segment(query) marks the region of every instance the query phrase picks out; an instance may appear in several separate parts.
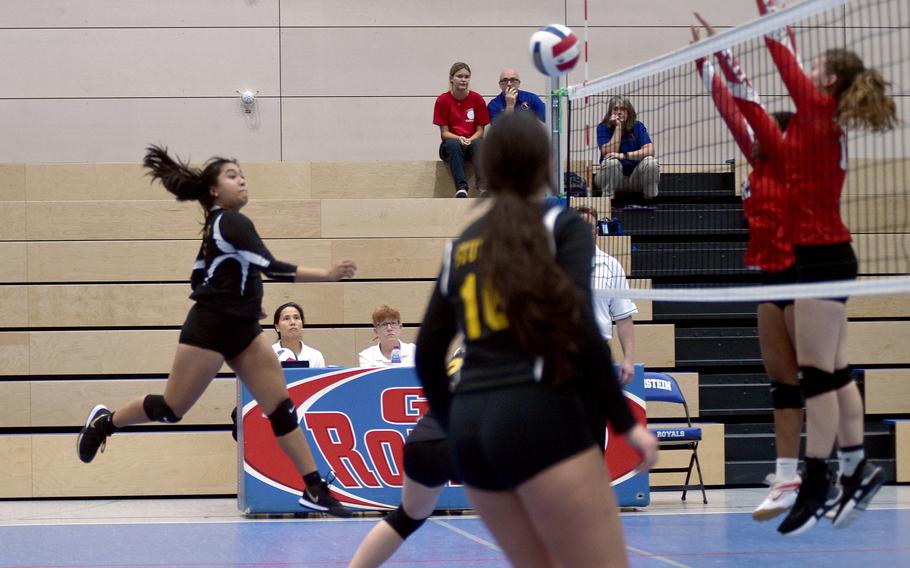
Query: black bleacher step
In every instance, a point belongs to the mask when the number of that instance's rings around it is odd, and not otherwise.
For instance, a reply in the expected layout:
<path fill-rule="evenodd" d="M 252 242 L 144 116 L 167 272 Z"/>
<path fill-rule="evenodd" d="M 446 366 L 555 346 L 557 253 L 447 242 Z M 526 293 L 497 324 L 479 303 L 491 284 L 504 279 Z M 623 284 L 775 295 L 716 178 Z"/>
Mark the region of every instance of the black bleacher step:
<path fill-rule="evenodd" d="M 677 367 L 756 365 L 761 363 L 761 358 L 756 327 L 709 327 L 685 328 L 677 327 L 675 333 L 676 363 Z"/>
<path fill-rule="evenodd" d="M 699 195 L 714 194 L 735 195 L 735 176 L 733 171 L 720 172 L 678 173 L 662 173 L 658 185 L 660 194 L 671 195 Z"/>
<path fill-rule="evenodd" d="M 776 456 L 773 422 L 761 423 L 725 424 L 725 461 L 730 462 L 760 460 L 774 460 Z M 893 443 L 891 431 L 881 428 L 885 425 L 875 421 L 865 422 L 864 448 L 869 459 L 893 459 Z M 801 455 L 804 455 L 806 437 L 804 432 L 801 438 Z M 768 412 L 770 418 L 770 408 Z"/>
<path fill-rule="evenodd" d="M 753 302 L 654 302 L 652 307 L 653 313 L 653 320 L 657 321 L 666 320 L 674 321 L 685 320 L 733 319 L 747 319 L 755 318 L 757 314 L 757 303 Z"/>
<path fill-rule="evenodd" d="M 632 252 L 632 266 L 631 277 L 636 278 L 648 278 L 694 276 L 715 276 L 746 275 L 753 274 L 754 270 L 746 268 L 743 261 L 746 243 L 738 242 L 644 242 L 634 244 Z"/>
<path fill-rule="evenodd" d="M 638 206 L 614 207 L 612 211 L 613 217 L 619 220 L 626 235 L 639 236 L 676 235 L 682 236 L 691 235 L 747 235 L 747 228 L 743 214 L 741 204 L 679 204 L 675 203 Z"/>
<path fill-rule="evenodd" d="M 702 416 L 721 417 L 739 415 L 771 414 L 771 402 L 768 377 L 762 373 L 750 374 L 735 373 L 737 374 L 701 374 L 699 378 L 699 403 Z"/>

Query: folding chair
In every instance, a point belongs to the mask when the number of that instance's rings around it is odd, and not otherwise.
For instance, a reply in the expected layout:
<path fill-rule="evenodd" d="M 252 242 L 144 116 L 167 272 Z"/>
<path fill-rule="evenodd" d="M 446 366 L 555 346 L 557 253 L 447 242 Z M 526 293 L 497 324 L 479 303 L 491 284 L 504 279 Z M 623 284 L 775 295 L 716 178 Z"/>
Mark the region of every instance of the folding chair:
<path fill-rule="evenodd" d="M 686 476 L 684 484 L 680 486 L 652 487 L 650 491 L 665 491 L 682 490 L 682 500 L 686 501 L 687 490 L 700 488 L 703 498 L 703 503 L 707 504 L 706 494 L 697 451 L 698 444 L 702 437 L 701 427 L 693 427 L 685 398 L 675 379 L 668 374 L 655 372 L 644 372 L 644 397 L 647 402 L 663 402 L 681 404 L 684 409 L 687 427 L 649 427 L 649 431 L 655 434 L 659 442 L 659 449 L 673 451 L 686 450 L 691 451 L 688 467 L 677 467 L 655 468 L 651 469 L 651 473 L 678 473 L 685 472 Z M 690 484 L 693 465 L 695 466 L 698 476 L 698 484 Z"/>

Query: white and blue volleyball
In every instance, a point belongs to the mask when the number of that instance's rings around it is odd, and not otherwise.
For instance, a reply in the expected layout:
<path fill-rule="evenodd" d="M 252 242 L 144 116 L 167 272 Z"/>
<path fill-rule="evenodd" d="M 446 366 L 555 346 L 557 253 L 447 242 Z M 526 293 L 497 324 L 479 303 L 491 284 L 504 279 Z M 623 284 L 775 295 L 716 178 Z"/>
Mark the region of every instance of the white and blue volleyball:
<path fill-rule="evenodd" d="M 529 48 L 531 59 L 538 71 L 547 76 L 562 76 L 572 70 L 580 58 L 581 47 L 577 38 L 570 28 L 559 24 L 551 24 L 541 28 L 531 36 Z"/>

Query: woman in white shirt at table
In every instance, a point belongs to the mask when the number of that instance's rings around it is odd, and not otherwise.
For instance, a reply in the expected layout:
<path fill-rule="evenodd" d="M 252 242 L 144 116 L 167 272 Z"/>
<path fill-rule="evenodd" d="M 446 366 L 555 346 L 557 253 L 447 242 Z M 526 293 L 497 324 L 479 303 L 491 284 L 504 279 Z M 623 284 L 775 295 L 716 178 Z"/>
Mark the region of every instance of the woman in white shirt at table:
<path fill-rule="evenodd" d="M 379 343 L 363 350 L 359 355 L 359 367 L 367 367 L 415 366 L 416 344 L 401 341 L 400 337 L 402 330 L 400 312 L 395 308 L 387 305 L 383 305 L 376 308 L 372 315 L 374 329 Z"/>
<path fill-rule="evenodd" d="M 305 322 L 305 315 L 302 307 L 295 302 L 288 302 L 278 307 L 274 314 L 274 319 L 273 323 L 279 339 L 272 347 L 280 361 L 307 361 L 310 368 L 326 368 L 325 360 L 321 352 L 304 344 L 302 340 L 302 329 Z"/>

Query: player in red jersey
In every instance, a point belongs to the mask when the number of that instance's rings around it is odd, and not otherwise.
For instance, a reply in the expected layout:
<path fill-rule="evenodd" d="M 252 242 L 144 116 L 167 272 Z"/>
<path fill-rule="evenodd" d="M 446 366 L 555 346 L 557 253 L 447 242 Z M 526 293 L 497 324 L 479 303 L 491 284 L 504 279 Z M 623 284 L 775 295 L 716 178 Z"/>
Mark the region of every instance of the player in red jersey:
<path fill-rule="evenodd" d="M 760 98 L 731 51 L 727 49 L 714 54 L 721 72 L 717 71 L 709 58 L 701 58 L 696 63 L 699 75 L 710 92 L 715 105 L 752 168 L 742 190 L 744 214 L 748 223 L 750 239 L 745 258 L 746 265 L 762 270 L 762 283 L 767 284 L 795 283 L 793 246 L 785 223 L 787 202 L 784 190 L 783 165 L 785 158 L 781 151 L 784 131 L 792 113 L 779 112 L 769 115 L 761 103 Z M 776 450 L 775 472 L 766 478 L 770 488 L 767 496 L 753 512 L 753 518 L 760 521 L 768 520 L 790 509 L 795 501 L 802 480 L 797 472 L 803 416 L 803 399 L 799 384 L 795 350 L 793 343 L 793 300 L 760 302 L 758 306 L 758 331 L 763 362 L 771 384 Z M 695 16 L 710 37 L 714 34 L 713 27 L 696 12 Z M 700 39 L 699 28 L 692 26 L 693 43 Z"/>
<path fill-rule="evenodd" d="M 876 132 L 892 128 L 896 121 L 894 101 L 885 93 L 888 85 L 876 69 L 868 69 L 854 52 L 844 49 L 829 49 L 815 59 L 809 72 L 805 73 L 781 33 L 766 37 L 766 43 L 796 109 L 782 147 L 788 157 L 784 169 L 792 214 L 791 221 L 798 283 L 856 279 L 858 269 L 849 231 L 840 218 L 839 205 L 847 165 L 845 128 L 868 128 Z M 794 307 L 794 323 L 800 381 L 806 399 L 807 421 L 806 475 L 795 504 L 777 530 L 783 534 L 796 535 L 812 527 L 830 509 L 835 527 L 845 527 L 864 509 L 883 483 L 883 471 L 865 460 L 863 445 L 863 403 L 849 372 L 846 354 L 846 298 L 798 299 Z M 826 462 L 837 438 L 839 443 L 840 491 L 831 482 Z M 757 0 L 760 9 L 768 9 L 766 0 Z"/>

